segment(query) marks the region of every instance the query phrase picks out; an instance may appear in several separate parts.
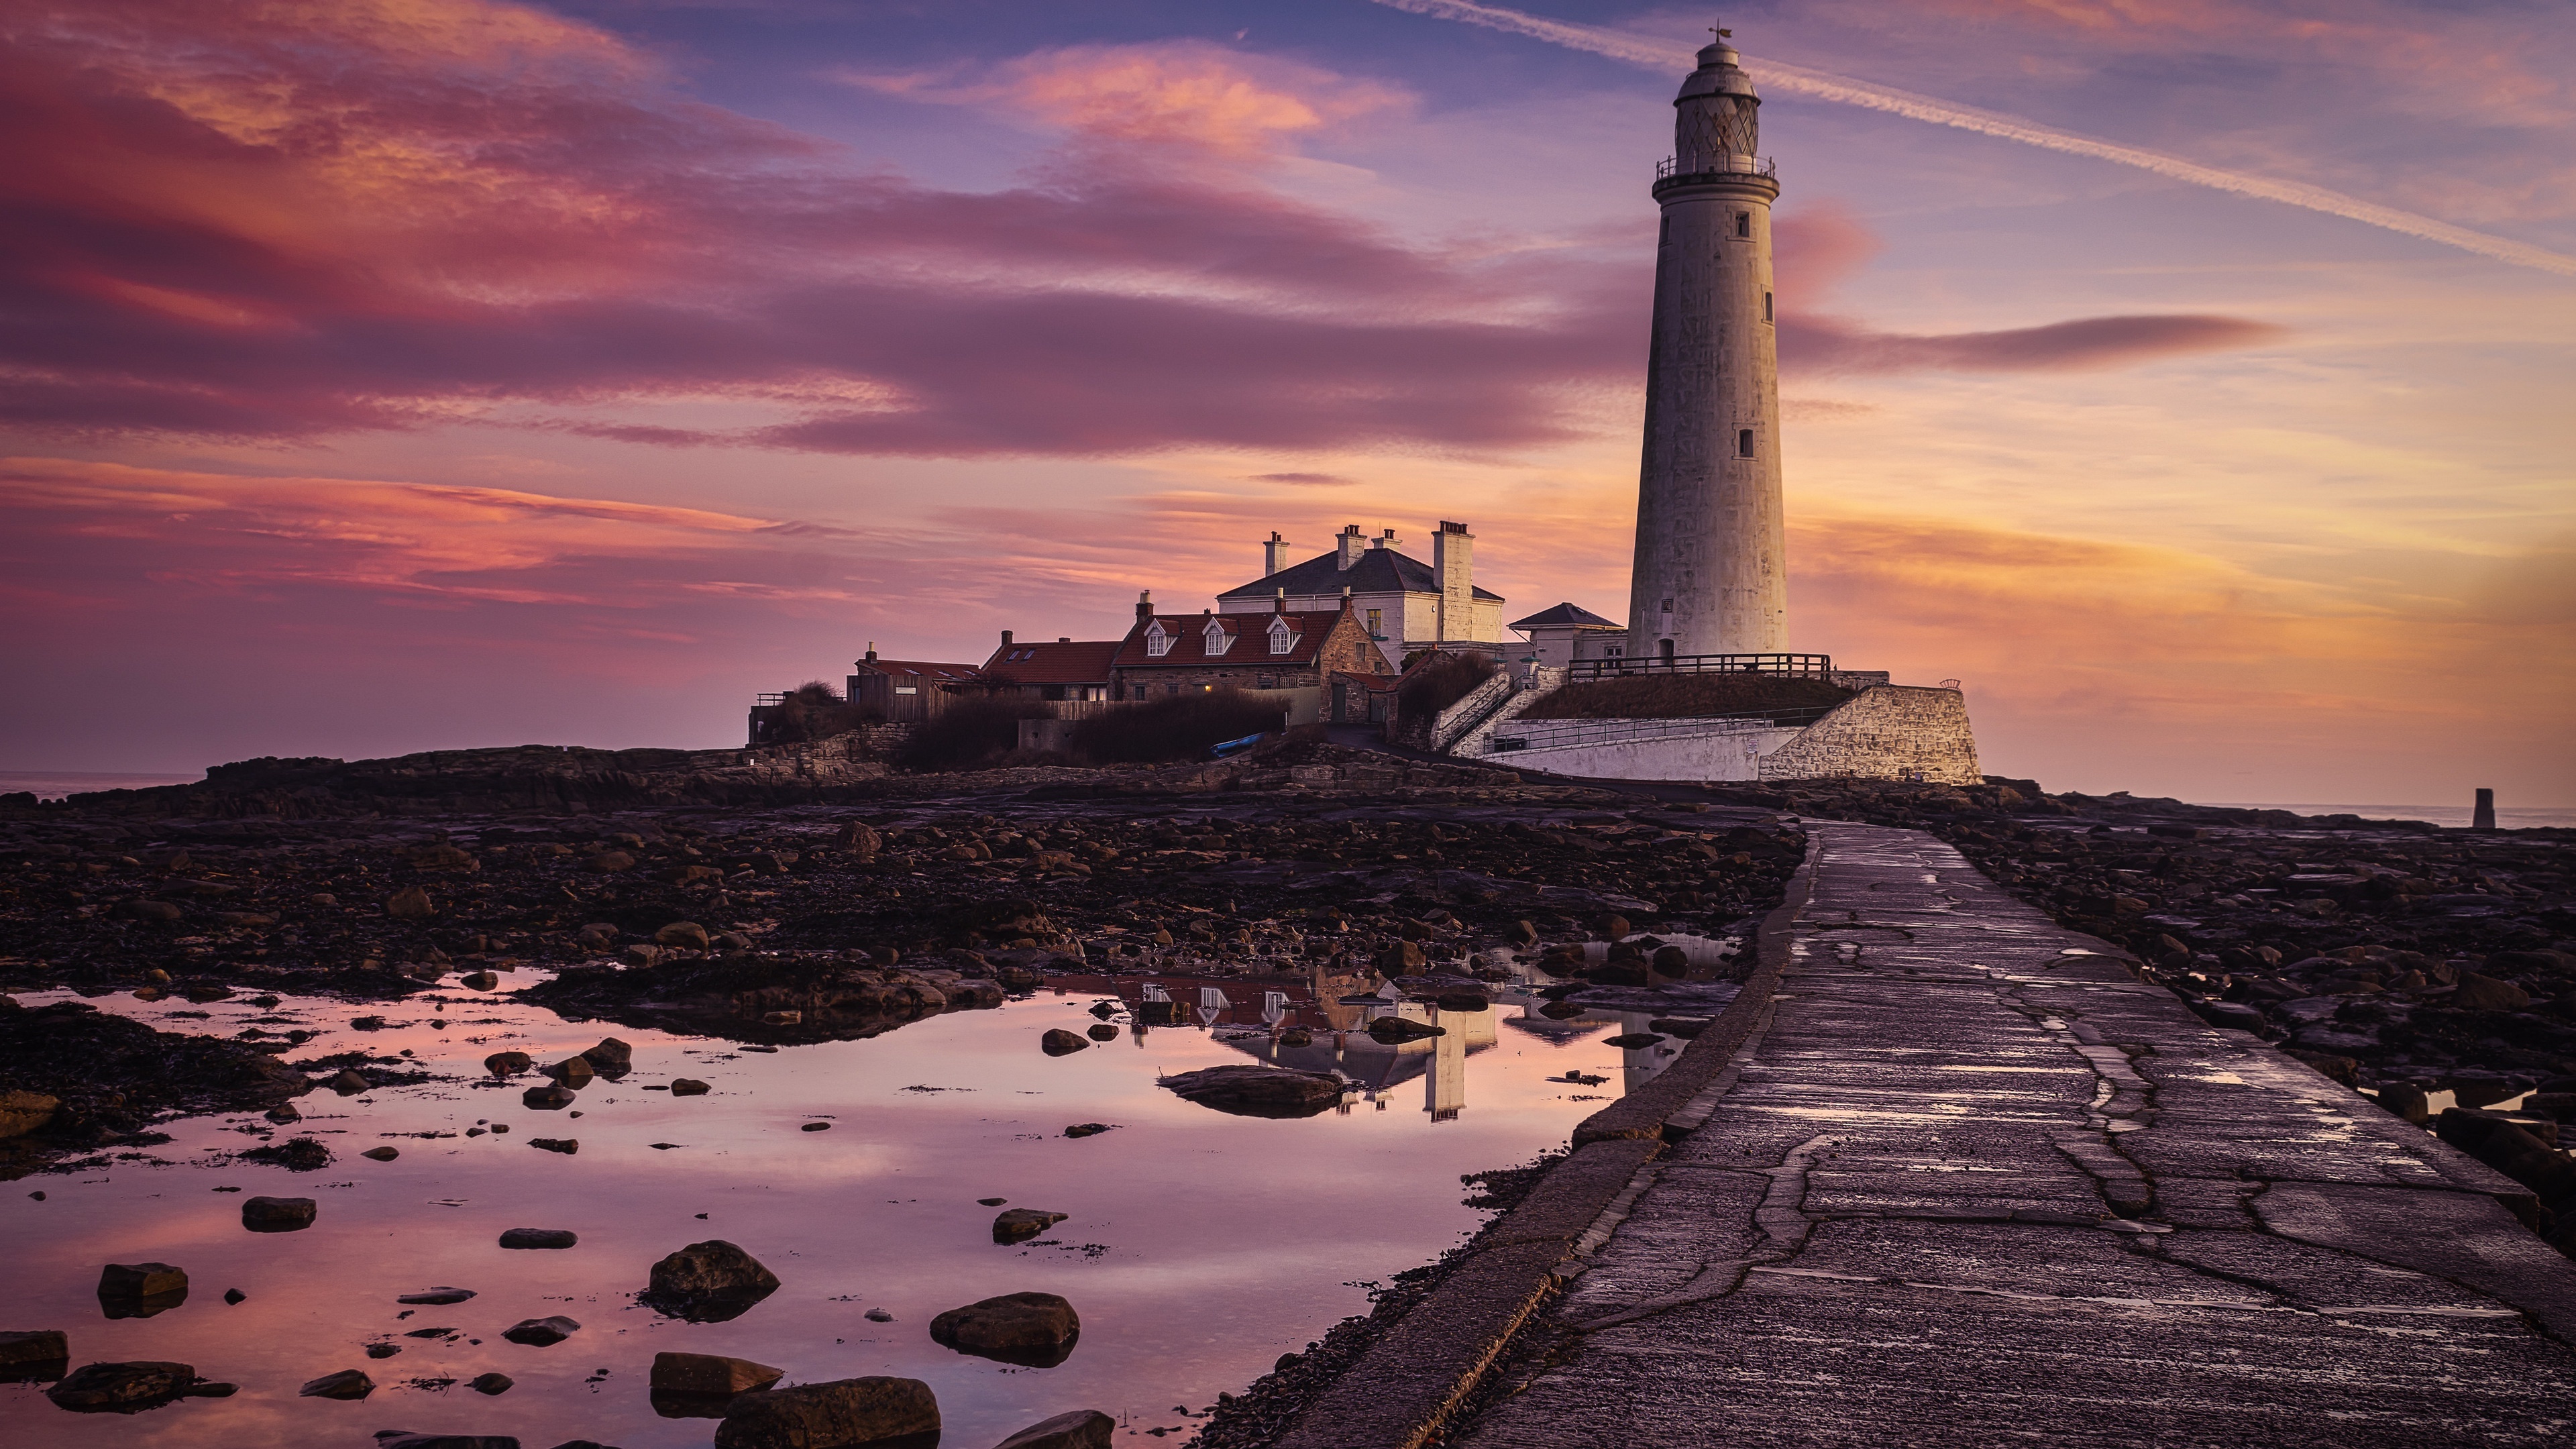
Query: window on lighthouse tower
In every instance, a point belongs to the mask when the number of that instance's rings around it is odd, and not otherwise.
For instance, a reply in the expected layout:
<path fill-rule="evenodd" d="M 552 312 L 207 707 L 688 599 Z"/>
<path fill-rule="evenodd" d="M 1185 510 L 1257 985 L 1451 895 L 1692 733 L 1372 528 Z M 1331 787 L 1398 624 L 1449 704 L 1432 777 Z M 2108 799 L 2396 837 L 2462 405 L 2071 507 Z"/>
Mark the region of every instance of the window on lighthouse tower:
<path fill-rule="evenodd" d="M 1741 429 L 1738 434 L 1738 456 L 1750 458 L 1754 455 L 1754 434 L 1752 429 Z"/>
<path fill-rule="evenodd" d="M 1750 212 L 1739 212 L 1734 215 L 1735 231 L 1735 236 L 1740 239 L 1750 239 Z"/>

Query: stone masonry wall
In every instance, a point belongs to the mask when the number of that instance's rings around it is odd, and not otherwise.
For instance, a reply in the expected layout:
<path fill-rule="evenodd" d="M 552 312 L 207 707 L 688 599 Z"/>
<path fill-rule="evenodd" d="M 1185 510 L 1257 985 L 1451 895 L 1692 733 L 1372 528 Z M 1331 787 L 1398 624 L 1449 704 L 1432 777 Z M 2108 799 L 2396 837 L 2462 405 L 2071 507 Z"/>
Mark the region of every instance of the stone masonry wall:
<path fill-rule="evenodd" d="M 1963 694 L 1958 690 L 1904 686 L 1879 686 L 1867 689 L 1803 731 L 1794 740 L 1762 758 L 1759 778 L 1769 780 L 1846 777 L 1891 780 L 1919 777 L 1930 782 L 1966 785 L 1981 783 L 1982 777 Z"/>

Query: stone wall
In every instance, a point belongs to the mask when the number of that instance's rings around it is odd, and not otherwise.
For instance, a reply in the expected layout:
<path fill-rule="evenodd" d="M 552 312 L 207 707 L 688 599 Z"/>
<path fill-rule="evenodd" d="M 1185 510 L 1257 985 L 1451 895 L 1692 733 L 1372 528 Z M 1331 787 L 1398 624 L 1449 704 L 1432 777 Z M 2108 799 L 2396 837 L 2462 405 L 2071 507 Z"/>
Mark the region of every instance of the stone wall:
<path fill-rule="evenodd" d="M 1660 781 L 1753 781 L 1764 778 L 1764 758 L 1802 734 L 1797 727 L 1755 726 L 1709 730 L 1704 733 L 1631 739 L 1606 738 L 1588 743 L 1493 753 L 1479 757 L 1487 763 L 1582 778 Z M 1621 725 L 1669 725 L 1671 721 L 1585 721 L 1607 735 Z"/>
<path fill-rule="evenodd" d="M 1914 779 L 1958 785 L 1980 784 L 1982 777 L 1963 693 L 1952 689 L 1881 685 L 1866 690 L 1798 734 L 1795 739 L 1761 758 L 1759 779 L 1776 780 L 1841 777 L 1892 780 Z"/>

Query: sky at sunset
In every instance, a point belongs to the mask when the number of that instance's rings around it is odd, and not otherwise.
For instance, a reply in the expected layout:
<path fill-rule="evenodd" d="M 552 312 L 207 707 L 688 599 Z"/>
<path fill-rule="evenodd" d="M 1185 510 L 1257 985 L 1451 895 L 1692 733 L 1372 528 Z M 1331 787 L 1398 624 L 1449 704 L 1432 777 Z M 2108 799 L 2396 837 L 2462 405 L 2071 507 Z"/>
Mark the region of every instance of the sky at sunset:
<path fill-rule="evenodd" d="M 1352 522 L 1426 557 L 1436 519 L 1465 519 L 1509 618 L 1567 599 L 1615 617 L 1625 604 L 1656 218 L 1647 187 L 1671 144 L 1670 97 L 1715 18 L 1703 9 L 1558 0 L 1502 12 L 1440 0 L 871 3 L 867 0 L 80 0 L 0 0 L 0 595 L 7 618 L 0 769 L 187 771 L 255 754 L 365 756 L 484 744 L 731 745 L 753 693 L 843 674 L 857 653 L 980 661 L 997 635 L 1115 637 L 1141 589 L 1178 611 L 1255 577 L 1271 529 L 1316 553 Z M 1793 646 L 1916 683 L 1963 679 L 1986 770 L 2070 788 L 2248 801 L 2576 802 L 2576 15 L 2557 0 L 1745 0 L 1722 12 L 1763 94 L 1763 150 L 1775 155 Z"/>

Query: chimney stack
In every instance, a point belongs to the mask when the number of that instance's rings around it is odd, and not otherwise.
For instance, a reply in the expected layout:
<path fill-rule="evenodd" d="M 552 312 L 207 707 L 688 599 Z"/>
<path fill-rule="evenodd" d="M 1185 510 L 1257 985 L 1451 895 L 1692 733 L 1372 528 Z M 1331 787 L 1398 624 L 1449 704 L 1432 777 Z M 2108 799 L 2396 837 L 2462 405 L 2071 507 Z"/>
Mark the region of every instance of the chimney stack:
<path fill-rule="evenodd" d="M 1000 631 L 1000 646 L 1005 649 L 1010 648 L 1013 642 L 1013 632 L 1007 629 Z"/>
<path fill-rule="evenodd" d="M 1346 571 L 1358 562 L 1365 548 L 1365 543 L 1358 525 L 1349 523 L 1337 536 L 1336 542 L 1338 551 L 1337 570 Z"/>
<path fill-rule="evenodd" d="M 1288 567 L 1288 554 L 1292 545 L 1285 541 L 1281 533 L 1273 531 L 1264 546 L 1264 578 L 1280 573 Z"/>
<path fill-rule="evenodd" d="M 1274 603 L 1274 613 L 1283 614 L 1287 611 L 1287 602 L 1284 586 L 1275 590 Z"/>
<path fill-rule="evenodd" d="M 1393 528 L 1384 529 L 1380 537 L 1370 542 L 1370 548 L 1393 548 L 1401 542 Z"/>
<path fill-rule="evenodd" d="M 1140 591 L 1139 600 L 1136 606 L 1136 620 L 1139 627 L 1143 626 L 1151 620 L 1153 613 L 1150 601 L 1150 590 Z"/>
<path fill-rule="evenodd" d="M 877 658 L 877 652 L 874 647 L 873 641 L 869 641 L 862 663 L 874 663 Z"/>
<path fill-rule="evenodd" d="M 1440 641 L 1473 639 L 1472 535 L 1464 522 L 1440 521 L 1434 541 L 1434 573 L 1440 593 L 1435 637 Z"/>

